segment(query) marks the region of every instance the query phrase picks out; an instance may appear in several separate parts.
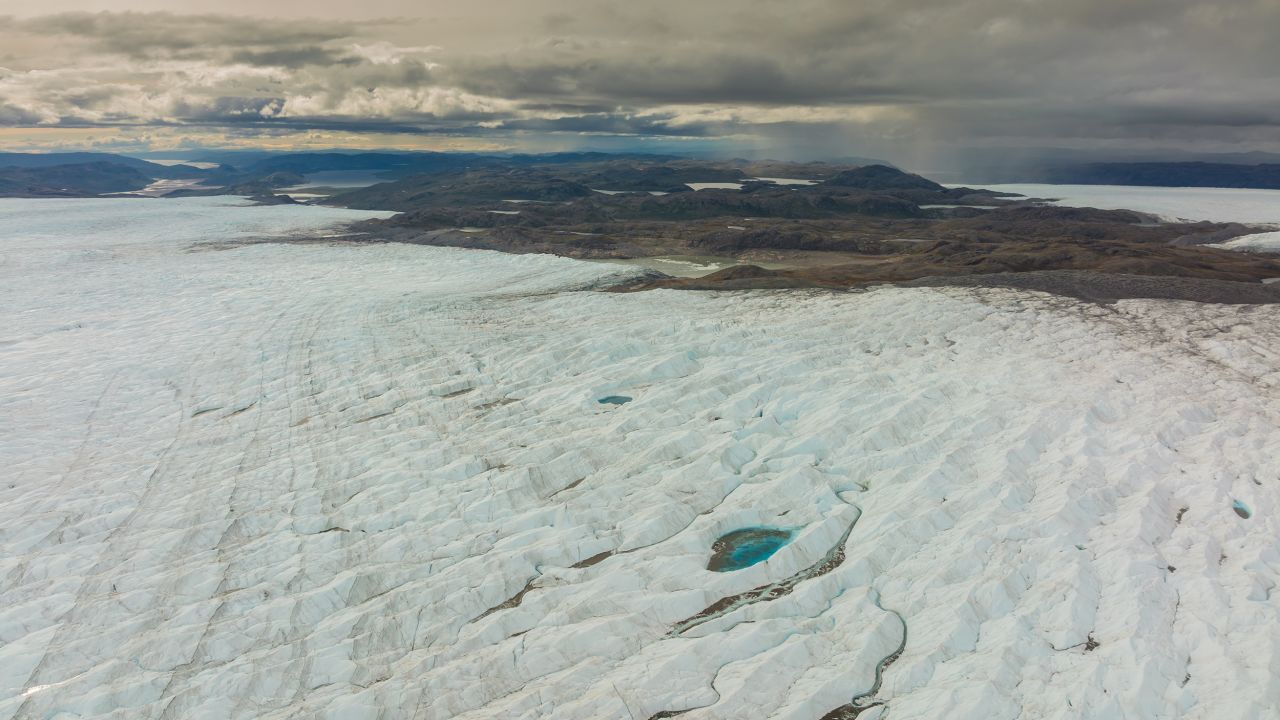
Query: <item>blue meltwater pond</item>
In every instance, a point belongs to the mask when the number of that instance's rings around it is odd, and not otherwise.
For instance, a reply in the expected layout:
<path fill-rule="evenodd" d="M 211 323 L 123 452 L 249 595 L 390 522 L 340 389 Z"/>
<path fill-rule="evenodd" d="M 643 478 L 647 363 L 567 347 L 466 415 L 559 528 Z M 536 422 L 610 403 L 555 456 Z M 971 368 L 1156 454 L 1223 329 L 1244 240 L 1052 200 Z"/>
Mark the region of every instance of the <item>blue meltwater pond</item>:
<path fill-rule="evenodd" d="M 761 527 L 737 530 L 723 535 L 712 546 L 713 553 L 707 565 L 709 570 L 720 572 L 739 570 L 765 561 L 791 540 L 792 531 Z"/>

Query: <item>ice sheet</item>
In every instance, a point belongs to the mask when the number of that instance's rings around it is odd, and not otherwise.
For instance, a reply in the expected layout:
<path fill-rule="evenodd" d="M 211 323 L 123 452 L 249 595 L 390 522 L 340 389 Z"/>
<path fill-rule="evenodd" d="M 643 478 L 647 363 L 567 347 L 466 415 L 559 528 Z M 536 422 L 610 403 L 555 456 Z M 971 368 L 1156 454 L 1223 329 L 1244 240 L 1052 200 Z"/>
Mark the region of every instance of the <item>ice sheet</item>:
<path fill-rule="evenodd" d="M 549 257 L 398 245 L 223 245 L 227 238 L 325 228 L 354 214 L 314 207 L 240 207 L 204 197 L 196 200 L 0 201 L 0 637 L 0 718 L 642 718 L 692 708 L 683 718 L 817 718 L 869 690 L 884 659 L 906 642 L 875 697 L 897 718 L 1272 718 L 1280 714 L 1277 488 L 1280 484 L 1280 320 L 1275 309 L 1132 300 L 1107 307 L 1006 290 L 880 289 L 867 292 L 605 293 L 580 290 L 628 268 Z M 706 570 L 712 544 L 729 531 L 760 525 L 795 529 L 794 539 L 766 561 L 732 573 Z M 610 394 L 633 398 L 621 406 L 597 402 Z"/>
<path fill-rule="evenodd" d="M 1175 188 L 1095 185 L 1009 184 L 975 186 L 1000 191 L 1020 194 L 1029 197 L 1057 199 L 1057 204 L 1105 209 L 1127 209 L 1150 213 L 1171 221 L 1204 221 L 1280 225 L 1280 190 L 1213 188 Z"/>

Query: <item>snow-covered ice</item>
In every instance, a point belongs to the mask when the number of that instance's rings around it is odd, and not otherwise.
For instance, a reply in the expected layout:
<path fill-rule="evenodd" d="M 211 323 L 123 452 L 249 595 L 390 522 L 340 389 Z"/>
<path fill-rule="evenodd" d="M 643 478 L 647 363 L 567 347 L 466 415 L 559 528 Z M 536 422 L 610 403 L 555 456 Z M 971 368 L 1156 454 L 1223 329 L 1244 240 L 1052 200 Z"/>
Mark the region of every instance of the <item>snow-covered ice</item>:
<path fill-rule="evenodd" d="M 1059 205 L 1108 209 L 1126 209 L 1149 213 L 1170 221 L 1191 221 L 1234 222 L 1280 226 L 1280 190 L 1217 188 L 1181 188 L 1092 185 L 1014 184 L 979 185 L 987 189 L 1019 194 L 1030 197 L 1055 199 Z"/>
<path fill-rule="evenodd" d="M 1131 300 L 1104 307 L 1014 290 L 880 288 L 869 292 L 601 293 L 586 289 L 629 266 L 407 245 L 228 244 L 230 239 L 314 230 L 362 214 L 312 207 L 235 207 L 223 198 L 178 200 L 0 201 L 0 704 L 0 718 L 647 718 L 690 708 L 684 718 L 817 718 L 867 692 L 890 657 L 866 718 L 1131 718 L 1271 719 L 1280 716 L 1280 462 L 1280 319 L 1276 308 Z M 707 570 L 712 543 L 732 530 L 781 527 L 793 538 L 765 561 L 730 573 Z"/>

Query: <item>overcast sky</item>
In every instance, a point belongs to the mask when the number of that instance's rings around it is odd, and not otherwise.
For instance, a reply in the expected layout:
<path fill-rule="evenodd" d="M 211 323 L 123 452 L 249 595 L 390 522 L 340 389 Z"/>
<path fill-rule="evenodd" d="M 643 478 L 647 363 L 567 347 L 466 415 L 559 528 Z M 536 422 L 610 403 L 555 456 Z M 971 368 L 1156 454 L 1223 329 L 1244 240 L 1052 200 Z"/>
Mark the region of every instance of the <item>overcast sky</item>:
<path fill-rule="evenodd" d="M 888 156 L 920 165 L 957 147 L 1170 148 L 1215 151 L 1280 150 L 1280 0 L 640 0 L 226 0 L 201 4 L 172 0 L 0 0 L 0 147 L 83 147 L 161 149 L 189 146 L 496 148 L 543 149 L 618 145 L 773 150 L 775 154 Z"/>

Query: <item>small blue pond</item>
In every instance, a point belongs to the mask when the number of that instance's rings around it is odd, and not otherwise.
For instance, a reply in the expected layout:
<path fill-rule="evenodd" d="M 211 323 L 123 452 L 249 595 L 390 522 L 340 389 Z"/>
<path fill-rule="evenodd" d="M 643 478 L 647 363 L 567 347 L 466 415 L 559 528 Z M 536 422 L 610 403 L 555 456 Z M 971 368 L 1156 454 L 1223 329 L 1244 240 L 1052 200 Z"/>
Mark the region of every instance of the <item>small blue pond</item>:
<path fill-rule="evenodd" d="M 757 527 L 737 530 L 724 535 L 717 540 L 712 546 L 713 553 L 707 566 L 710 571 L 727 572 L 742 569 L 765 561 L 791 540 L 793 532 L 773 528 Z"/>
<path fill-rule="evenodd" d="M 1243 519 L 1247 519 L 1251 517 L 1251 511 L 1246 504 L 1239 500 L 1234 500 L 1232 507 L 1236 514 Z"/>
<path fill-rule="evenodd" d="M 598 399 L 598 403 L 602 404 L 621 405 L 631 401 L 634 399 L 628 396 L 614 395 L 610 395 Z"/>

